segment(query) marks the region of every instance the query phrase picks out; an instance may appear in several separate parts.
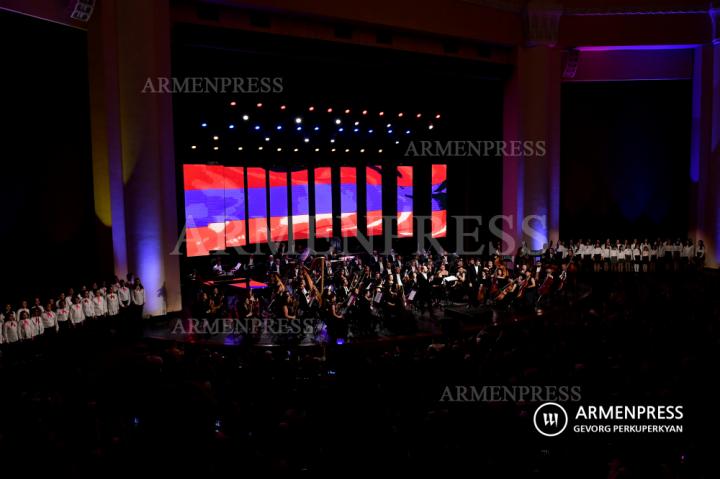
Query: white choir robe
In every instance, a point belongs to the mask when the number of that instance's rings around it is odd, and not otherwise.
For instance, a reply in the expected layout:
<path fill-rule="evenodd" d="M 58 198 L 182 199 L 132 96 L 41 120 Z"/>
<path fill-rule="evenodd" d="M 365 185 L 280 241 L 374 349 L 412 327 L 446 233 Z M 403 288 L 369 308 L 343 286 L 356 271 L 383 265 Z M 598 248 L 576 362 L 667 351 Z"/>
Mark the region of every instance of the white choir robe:
<path fill-rule="evenodd" d="M 109 316 L 115 316 L 119 314 L 119 298 L 117 294 L 110 292 L 107 297 L 107 312 Z"/>
<path fill-rule="evenodd" d="M 35 337 L 43 334 L 45 329 L 44 326 L 43 321 L 41 316 L 33 316 L 31 318 L 33 325 L 34 333 Z"/>
<path fill-rule="evenodd" d="M 69 310 L 69 314 L 68 317 L 72 324 L 78 324 L 84 322 L 85 318 L 83 307 L 80 303 L 76 304 L 73 304 Z"/>
<path fill-rule="evenodd" d="M 56 312 L 51 311 L 44 311 L 41 316 L 44 329 L 53 329 L 57 330 L 58 329 Z"/>
<path fill-rule="evenodd" d="M 19 328 L 19 338 L 23 340 L 32 339 L 34 336 L 34 328 L 31 319 L 27 318 L 28 319 L 23 319 L 19 321 L 18 330 Z"/>
<path fill-rule="evenodd" d="M 6 321 L 3 327 L 3 332 L 6 343 L 13 343 L 18 342 L 20 338 L 18 328 L 18 321 Z"/>
<path fill-rule="evenodd" d="M 102 296 L 96 296 L 92 299 L 94 311 L 94 317 L 101 317 L 105 315 L 107 311 L 106 307 L 105 298 Z"/>
<path fill-rule="evenodd" d="M 81 300 L 82 310 L 83 308 L 84 318 L 87 319 L 94 318 L 95 314 L 95 310 L 93 302 L 90 298 L 84 298 Z"/>
<path fill-rule="evenodd" d="M 60 308 L 55 311 L 56 317 L 56 321 L 58 324 L 66 322 L 68 319 L 69 313 L 69 309 L 67 308 Z"/>
<path fill-rule="evenodd" d="M 118 297 L 121 305 L 125 307 L 130 305 L 131 301 L 130 289 L 126 286 L 124 287 L 119 288 L 118 293 Z"/>
<path fill-rule="evenodd" d="M 133 288 L 131 295 L 133 304 L 140 306 L 143 306 L 145 301 L 145 290 L 142 288 L 135 288 L 134 290 Z"/>

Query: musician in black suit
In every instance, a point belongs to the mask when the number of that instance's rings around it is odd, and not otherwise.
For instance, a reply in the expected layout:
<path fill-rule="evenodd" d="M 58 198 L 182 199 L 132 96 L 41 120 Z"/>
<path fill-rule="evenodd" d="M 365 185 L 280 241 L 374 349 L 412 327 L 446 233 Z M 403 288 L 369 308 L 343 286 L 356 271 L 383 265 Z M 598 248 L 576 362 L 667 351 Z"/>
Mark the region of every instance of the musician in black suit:
<path fill-rule="evenodd" d="M 372 255 L 370 259 L 370 265 L 373 271 L 381 274 L 385 271 L 383 258 L 379 255 L 377 251 L 375 250 Z"/>
<path fill-rule="evenodd" d="M 479 261 L 472 257 L 468 261 L 468 267 L 466 271 L 466 279 L 468 292 L 469 302 L 474 305 L 477 305 L 477 294 L 480 284 L 482 273 L 482 268 Z"/>
<path fill-rule="evenodd" d="M 418 308 L 422 311 L 426 305 L 432 310 L 432 298 L 431 294 L 432 290 L 431 278 L 427 266 L 421 264 L 420 270 L 417 276 L 417 292 L 415 298 L 415 302 Z"/>

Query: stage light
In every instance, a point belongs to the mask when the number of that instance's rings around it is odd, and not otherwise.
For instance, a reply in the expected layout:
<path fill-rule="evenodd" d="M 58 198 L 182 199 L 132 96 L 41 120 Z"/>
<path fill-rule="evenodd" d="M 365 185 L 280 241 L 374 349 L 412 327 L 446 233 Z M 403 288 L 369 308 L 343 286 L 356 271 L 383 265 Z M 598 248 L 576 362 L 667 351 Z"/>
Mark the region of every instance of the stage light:
<path fill-rule="evenodd" d="M 207 128 L 207 123 L 201 123 L 201 127 L 205 128 L 206 126 Z"/>
<path fill-rule="evenodd" d="M 436 114 L 435 118 L 438 119 L 440 119 L 441 115 L 440 114 Z"/>
<path fill-rule="evenodd" d="M 406 130 L 405 133 L 407 135 L 408 135 L 412 132 L 410 130 Z"/>
<path fill-rule="evenodd" d="M 309 143 L 310 140 L 307 138 L 305 138 L 304 141 L 305 143 Z"/>
<path fill-rule="evenodd" d="M 247 115 L 243 115 L 242 118 L 244 121 L 248 121 L 249 120 L 249 116 Z"/>
<path fill-rule="evenodd" d="M 217 136 L 213 136 L 213 140 L 217 141 L 218 139 L 219 141 L 219 137 Z"/>
<path fill-rule="evenodd" d="M 348 153 L 350 152 L 350 149 L 346 149 L 345 152 Z"/>
<path fill-rule="evenodd" d="M 285 105 L 281 105 L 280 108 L 281 110 L 285 110 L 286 108 L 286 106 Z"/>
<path fill-rule="evenodd" d="M 234 107 L 235 105 L 236 107 L 236 103 L 235 101 L 231 101 L 230 104 L 230 106 Z"/>
<path fill-rule="evenodd" d="M 357 133 L 359 130 L 358 128 L 354 128 L 353 131 Z"/>
<path fill-rule="evenodd" d="M 260 108 L 264 105 L 261 103 L 257 103 L 256 107 L 257 106 L 259 108 Z"/>
<path fill-rule="evenodd" d="M 242 151 L 243 149 L 243 148 L 241 145 L 239 148 L 238 146 L 238 151 Z"/>
<path fill-rule="evenodd" d="M 341 123 L 341 119 L 336 119 L 335 122 L 336 125 L 340 125 Z"/>
<path fill-rule="evenodd" d="M 380 111 L 382 112 L 379 112 L 379 116 L 384 116 L 384 112 Z"/>
<path fill-rule="evenodd" d="M 310 111 L 314 111 L 314 106 L 311 106 L 307 109 Z"/>
<path fill-rule="evenodd" d="M 278 130 L 282 130 L 282 125 L 279 125 L 275 128 Z"/>
<path fill-rule="evenodd" d="M 370 134 L 371 134 L 375 131 L 373 129 L 369 129 L 368 132 Z"/>
<path fill-rule="evenodd" d="M 331 152 L 335 152 L 336 150 L 337 149 L 333 148 L 332 147 Z"/>
<path fill-rule="evenodd" d="M 298 148 L 296 148 L 292 151 L 297 152 L 299 151 Z"/>
<path fill-rule="evenodd" d="M 390 134 L 394 133 L 393 132 L 392 128 L 391 130 L 390 128 L 387 133 Z"/>
<path fill-rule="evenodd" d="M 383 151 L 384 150 L 380 149 L 379 148 L 378 153 L 382 153 Z"/>
<path fill-rule="evenodd" d="M 419 112 L 416 116 L 416 118 L 421 118 L 422 114 L 420 113 Z"/>
<path fill-rule="evenodd" d="M 338 129 L 339 132 L 343 132 L 344 131 L 344 127 L 343 129 L 342 127 Z"/>
<path fill-rule="evenodd" d="M 389 122 L 386 126 L 387 128 L 391 128 L 391 124 Z"/>
<path fill-rule="evenodd" d="M 404 114 L 405 113 L 402 112 L 398 113 L 398 117 L 400 117 L 400 118 L 404 116 Z"/>
<path fill-rule="evenodd" d="M 259 145 L 258 150 L 262 151 L 264 149 L 262 148 L 264 147 L 260 146 Z"/>
<path fill-rule="evenodd" d="M 365 151 L 365 149 L 360 149 L 360 153 L 364 153 Z"/>
<path fill-rule="evenodd" d="M 399 140 L 396 140 L 395 143 L 396 145 L 400 143 Z"/>
<path fill-rule="evenodd" d="M 302 131 L 302 126 L 298 126 L 296 129 L 296 131 Z"/>
<path fill-rule="evenodd" d="M 278 152 L 281 152 L 282 150 L 281 146 L 280 148 L 279 146 L 277 149 Z"/>
<path fill-rule="evenodd" d="M 229 127 L 229 129 L 234 129 L 235 127 L 235 125 L 234 124 L 230 124 Z"/>
<path fill-rule="evenodd" d="M 191 148 L 191 149 L 195 150 L 197 148 L 196 145 L 192 145 Z"/>
<path fill-rule="evenodd" d="M 350 109 L 346 109 L 345 112 L 345 114 L 349 114 L 350 113 Z"/>
<path fill-rule="evenodd" d="M 367 110 L 363 110 L 362 113 L 362 115 L 367 115 L 368 111 Z"/>
<path fill-rule="evenodd" d="M 335 143 L 335 139 L 331 139 L 330 141 L 331 143 Z"/>
<path fill-rule="evenodd" d="M 216 145 L 213 149 L 217 151 L 218 149 L 219 151 L 219 147 L 217 146 Z"/>
<path fill-rule="evenodd" d="M 431 123 L 428 127 L 428 129 L 432 130 L 434 127 Z"/>
<path fill-rule="evenodd" d="M 259 130 L 260 130 L 260 126 L 259 125 L 255 125 L 254 128 L 256 131 Z"/>
<path fill-rule="evenodd" d="M 297 124 L 301 124 L 302 122 L 302 118 L 298 117 L 295 119 L 295 123 Z"/>
<path fill-rule="evenodd" d="M 315 152 L 319 152 L 320 149 L 319 148 L 315 148 Z"/>
<path fill-rule="evenodd" d="M 319 127 L 317 126 L 315 126 L 314 129 L 314 131 L 319 131 Z"/>
<path fill-rule="evenodd" d="M 359 124 L 359 121 L 357 121 L 353 124 L 356 126 L 360 125 Z"/>
<path fill-rule="evenodd" d="M 269 137 L 265 137 L 265 141 L 268 142 L 270 141 L 270 138 Z"/>
<path fill-rule="evenodd" d="M 328 108 L 327 111 L 328 113 L 332 113 L 333 109 L 332 108 Z"/>

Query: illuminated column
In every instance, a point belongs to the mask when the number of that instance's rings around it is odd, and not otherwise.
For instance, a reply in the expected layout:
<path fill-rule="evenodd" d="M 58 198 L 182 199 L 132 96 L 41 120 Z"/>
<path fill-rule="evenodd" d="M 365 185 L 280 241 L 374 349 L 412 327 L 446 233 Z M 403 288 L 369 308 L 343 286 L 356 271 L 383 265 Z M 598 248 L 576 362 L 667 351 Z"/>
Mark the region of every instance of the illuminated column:
<path fill-rule="evenodd" d="M 526 14 L 526 46 L 517 47 L 515 69 L 505 88 L 504 103 L 503 133 L 505 141 L 533 141 L 533 156 L 512 156 L 512 149 L 508 146 L 506 155 L 503 159 L 503 214 L 513 218 L 513 225 L 505 225 L 507 233 L 518 242 L 525 240 L 532 249 L 539 249 L 550 240 L 557 240 L 559 233 L 560 179 L 560 113 L 561 53 L 554 46 L 557 36 L 557 28 L 561 13 L 559 9 L 545 7 L 537 8 L 530 2 Z M 523 220 L 530 215 L 545 217 L 545 222 L 533 221 L 529 225 L 536 233 L 528 231 L 523 232 Z"/>
<path fill-rule="evenodd" d="M 98 2 L 88 30 L 91 102 L 92 147 L 96 212 L 103 223 L 112 226 L 112 233 L 116 272 L 121 275 L 129 271 L 139 276 L 146 290 L 145 314 L 156 315 L 181 309 L 179 259 L 172 254 L 178 239 L 176 184 L 172 123 L 172 99 L 170 94 L 141 93 L 147 78 L 170 77 L 170 21 L 169 0 L 105 0 Z"/>
<path fill-rule="evenodd" d="M 690 179 L 690 192 L 689 237 L 704 241 L 706 248 L 706 266 L 717 268 L 720 263 L 720 85 L 720 9 L 710 10 L 713 28 L 713 44 L 696 47 L 694 54 L 692 123 Z"/>

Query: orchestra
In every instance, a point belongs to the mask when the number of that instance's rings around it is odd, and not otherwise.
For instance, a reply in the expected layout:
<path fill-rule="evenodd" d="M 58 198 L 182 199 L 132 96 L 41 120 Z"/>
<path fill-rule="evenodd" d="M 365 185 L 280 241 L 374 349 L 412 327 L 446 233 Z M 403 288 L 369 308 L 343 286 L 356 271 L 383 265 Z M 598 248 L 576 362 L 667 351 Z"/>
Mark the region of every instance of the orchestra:
<path fill-rule="evenodd" d="M 315 256 L 302 254 L 295 257 L 282 253 L 276 257 L 251 256 L 254 277 L 265 282 L 266 287 L 258 289 L 244 288 L 236 289 L 237 301 L 225 301 L 216 287 L 209 301 L 208 313 L 216 317 L 250 318 L 280 318 L 288 320 L 311 319 L 326 326 L 330 338 L 359 336 L 394 330 L 410 318 L 449 305 L 463 305 L 526 312 L 538 311 L 552 300 L 573 290 L 577 273 L 644 273 L 658 271 L 669 271 L 701 265 L 704 247 L 700 241 L 696 247 L 689 241 L 674 248 L 669 256 L 664 255 L 669 242 L 606 240 L 549 243 L 540 251 L 531 251 L 524 242 L 515 256 L 465 257 L 444 252 L 434 256 L 427 252 L 403 257 L 393 251 L 387 256 L 379 253 L 346 255 L 335 253 Z M 219 278 L 250 273 L 249 261 L 241 259 L 226 273 L 221 262 L 216 260 L 211 271 Z"/>

